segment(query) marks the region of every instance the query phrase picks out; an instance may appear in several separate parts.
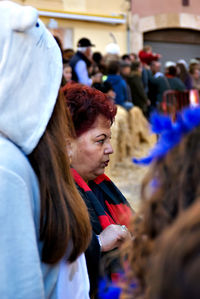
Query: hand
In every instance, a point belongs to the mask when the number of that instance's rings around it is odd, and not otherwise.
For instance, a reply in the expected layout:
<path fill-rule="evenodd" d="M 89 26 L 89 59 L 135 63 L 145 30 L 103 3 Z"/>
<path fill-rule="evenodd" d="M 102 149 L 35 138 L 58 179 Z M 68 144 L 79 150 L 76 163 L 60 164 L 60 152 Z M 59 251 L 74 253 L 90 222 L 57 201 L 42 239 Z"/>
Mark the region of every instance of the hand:
<path fill-rule="evenodd" d="M 129 236 L 129 233 L 126 227 L 124 226 L 119 225 L 111 224 L 103 230 L 99 236 L 102 245 L 101 247 L 101 251 L 104 252 L 109 251 L 119 246 L 126 237 Z"/>

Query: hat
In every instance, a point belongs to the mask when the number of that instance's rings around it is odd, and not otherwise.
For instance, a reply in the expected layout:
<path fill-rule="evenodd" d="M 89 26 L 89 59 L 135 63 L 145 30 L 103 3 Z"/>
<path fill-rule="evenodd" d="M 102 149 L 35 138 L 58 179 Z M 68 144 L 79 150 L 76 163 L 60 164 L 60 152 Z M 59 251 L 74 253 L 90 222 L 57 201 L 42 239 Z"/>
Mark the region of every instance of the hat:
<path fill-rule="evenodd" d="M 86 38 L 82 38 L 78 41 L 77 46 L 77 47 L 81 47 L 79 48 L 84 47 L 94 47 L 95 45 L 91 43 L 92 42 L 88 39 Z"/>
<path fill-rule="evenodd" d="M 118 55 L 120 54 L 120 48 L 118 44 L 114 43 L 109 43 L 106 47 L 106 52 L 107 54 Z"/>
<path fill-rule="evenodd" d="M 182 64 L 184 65 L 186 69 L 188 69 L 188 65 L 186 61 L 183 59 L 179 59 L 177 62 L 177 63 Z"/>
<path fill-rule="evenodd" d="M 176 63 L 172 61 L 167 61 L 165 64 L 165 68 L 168 68 L 172 66 L 176 66 Z"/>
<path fill-rule="evenodd" d="M 62 58 L 60 50 L 52 34 L 47 30 L 45 26 L 38 18 L 38 12 L 35 8 L 28 6 L 22 6 L 16 3 L 9 1 L 0 1 L 0 97 L 0 109 L 1 113 L 0 122 L 0 132 L 5 135 L 26 154 L 30 154 L 37 145 L 46 128 L 53 111 L 61 81 L 62 75 Z"/>
<path fill-rule="evenodd" d="M 189 63 L 192 64 L 199 64 L 199 60 L 195 59 L 197 58 L 192 58 Z"/>

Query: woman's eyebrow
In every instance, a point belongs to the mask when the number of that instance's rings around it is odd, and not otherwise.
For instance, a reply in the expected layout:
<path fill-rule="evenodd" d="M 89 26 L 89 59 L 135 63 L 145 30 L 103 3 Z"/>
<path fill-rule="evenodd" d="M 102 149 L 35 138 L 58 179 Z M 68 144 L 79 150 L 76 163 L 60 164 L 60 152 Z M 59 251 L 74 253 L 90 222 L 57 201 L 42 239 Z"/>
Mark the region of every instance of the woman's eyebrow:
<path fill-rule="evenodd" d="M 102 136 L 107 137 L 107 135 L 103 133 L 96 136 L 97 137 L 98 137 Z"/>

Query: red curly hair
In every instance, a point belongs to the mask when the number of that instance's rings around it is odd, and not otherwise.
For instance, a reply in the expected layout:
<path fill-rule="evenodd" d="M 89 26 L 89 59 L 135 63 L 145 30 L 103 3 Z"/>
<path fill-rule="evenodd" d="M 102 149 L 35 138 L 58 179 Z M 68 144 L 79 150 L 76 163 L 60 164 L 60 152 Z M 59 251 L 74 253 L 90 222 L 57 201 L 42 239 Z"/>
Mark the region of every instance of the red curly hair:
<path fill-rule="evenodd" d="M 99 115 L 103 115 L 107 119 L 108 119 L 113 123 L 117 110 L 116 105 L 110 100 L 108 98 L 105 94 L 94 88 L 89 87 L 78 83 L 74 83 L 72 84 L 67 84 L 62 90 L 66 99 L 66 103 L 70 111 L 75 130 L 76 134 L 76 137 L 78 137 L 90 129 L 96 120 Z"/>

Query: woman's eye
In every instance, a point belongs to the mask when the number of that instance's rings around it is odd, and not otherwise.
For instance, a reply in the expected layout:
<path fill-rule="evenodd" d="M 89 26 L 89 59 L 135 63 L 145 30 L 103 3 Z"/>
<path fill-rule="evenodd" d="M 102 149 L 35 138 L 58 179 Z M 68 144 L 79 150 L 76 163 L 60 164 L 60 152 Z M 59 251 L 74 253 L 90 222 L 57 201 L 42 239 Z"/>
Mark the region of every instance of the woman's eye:
<path fill-rule="evenodd" d="M 97 143 L 103 144 L 105 140 L 106 139 L 100 139 L 102 140 L 98 140 Z"/>
<path fill-rule="evenodd" d="M 40 26 L 38 21 L 35 26 L 38 27 Z"/>

